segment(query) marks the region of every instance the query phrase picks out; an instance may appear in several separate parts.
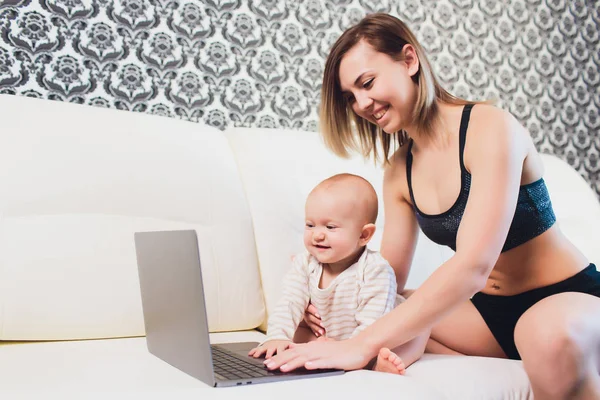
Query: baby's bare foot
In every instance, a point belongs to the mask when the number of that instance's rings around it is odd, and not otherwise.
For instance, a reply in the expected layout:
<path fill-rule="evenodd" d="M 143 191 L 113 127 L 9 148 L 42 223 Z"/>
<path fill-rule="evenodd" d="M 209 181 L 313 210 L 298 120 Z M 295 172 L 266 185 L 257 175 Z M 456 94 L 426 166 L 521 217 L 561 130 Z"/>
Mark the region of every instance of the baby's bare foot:
<path fill-rule="evenodd" d="M 387 348 L 382 348 L 379 353 L 377 359 L 376 363 L 373 370 L 377 371 L 403 375 L 405 372 L 405 366 L 401 358 Z"/>

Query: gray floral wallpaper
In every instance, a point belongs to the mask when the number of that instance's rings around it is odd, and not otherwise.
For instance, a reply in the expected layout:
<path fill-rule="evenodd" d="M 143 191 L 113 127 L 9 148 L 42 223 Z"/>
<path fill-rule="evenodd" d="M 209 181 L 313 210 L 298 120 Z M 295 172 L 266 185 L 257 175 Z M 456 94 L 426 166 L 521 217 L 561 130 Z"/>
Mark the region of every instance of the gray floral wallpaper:
<path fill-rule="evenodd" d="M 600 2 L 594 0 L 253 0 L 0 0 L 0 92 L 142 112 L 206 123 L 224 129 L 229 126 L 277 127 L 316 130 L 322 68 L 329 48 L 343 30 L 371 12 L 389 12 L 408 22 L 428 51 L 443 83 L 454 93 L 470 99 L 494 98 L 529 128 L 539 150 L 559 155 L 573 165 L 600 196 Z"/>

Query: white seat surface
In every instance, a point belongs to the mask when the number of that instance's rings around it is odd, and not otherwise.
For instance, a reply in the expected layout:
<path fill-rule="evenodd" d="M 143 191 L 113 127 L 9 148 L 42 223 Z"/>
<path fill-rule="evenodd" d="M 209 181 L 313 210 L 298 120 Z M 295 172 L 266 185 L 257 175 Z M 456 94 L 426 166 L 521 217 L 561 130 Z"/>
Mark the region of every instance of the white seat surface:
<path fill-rule="evenodd" d="M 7 399 L 123 398 L 148 399 L 158 398 L 181 399 L 258 399 L 285 398 L 297 393 L 308 399 L 331 398 L 351 399 L 358 398 L 386 398 L 395 392 L 404 400 L 453 399 L 527 399 L 529 388 L 520 362 L 485 358 L 428 355 L 408 369 L 405 376 L 367 371 L 355 371 L 339 376 L 226 388 L 212 388 L 180 371 L 147 352 L 145 338 L 9 344 L 0 343 L 0 398 Z M 244 341 L 261 341 L 265 336 L 257 331 L 211 334 L 212 343 Z"/>

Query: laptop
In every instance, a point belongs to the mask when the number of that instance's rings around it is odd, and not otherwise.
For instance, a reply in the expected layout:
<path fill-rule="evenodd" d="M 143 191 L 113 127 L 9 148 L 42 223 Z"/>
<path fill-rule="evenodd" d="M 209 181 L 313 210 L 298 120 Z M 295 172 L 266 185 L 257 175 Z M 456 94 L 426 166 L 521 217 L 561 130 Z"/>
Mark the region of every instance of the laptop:
<path fill-rule="evenodd" d="M 177 231 L 136 232 L 134 236 L 147 344 L 150 353 L 191 376 L 213 387 L 222 387 L 261 383 L 310 377 L 343 374 L 344 370 L 318 370 L 310 371 L 303 368 L 292 372 L 270 371 L 264 366 L 262 358 L 256 359 L 246 354 L 259 344 L 251 342 L 219 344 L 211 345 L 209 335 L 197 235 L 194 230 Z"/>

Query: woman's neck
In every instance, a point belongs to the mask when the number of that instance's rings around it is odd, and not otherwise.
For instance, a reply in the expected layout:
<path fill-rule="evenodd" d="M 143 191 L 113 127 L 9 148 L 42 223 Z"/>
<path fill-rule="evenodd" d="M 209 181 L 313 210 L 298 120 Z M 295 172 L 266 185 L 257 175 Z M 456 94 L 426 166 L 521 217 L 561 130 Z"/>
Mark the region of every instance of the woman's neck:
<path fill-rule="evenodd" d="M 455 122 L 458 116 L 462 111 L 462 106 L 453 104 L 438 102 L 437 107 L 437 115 L 434 116 L 434 120 L 431 129 L 424 131 L 419 131 L 417 127 L 413 125 L 406 130 L 408 135 L 413 141 L 413 148 L 416 150 L 432 147 L 442 149 L 448 146 L 450 137 L 456 131 Z"/>

